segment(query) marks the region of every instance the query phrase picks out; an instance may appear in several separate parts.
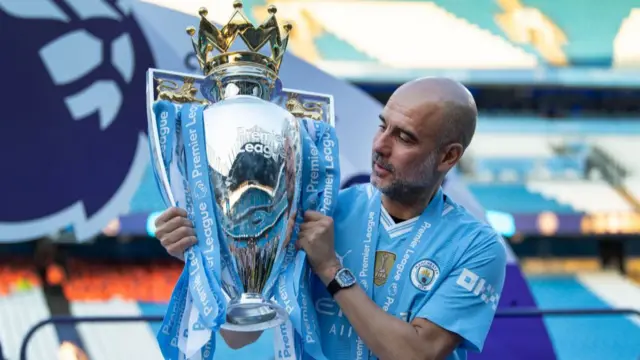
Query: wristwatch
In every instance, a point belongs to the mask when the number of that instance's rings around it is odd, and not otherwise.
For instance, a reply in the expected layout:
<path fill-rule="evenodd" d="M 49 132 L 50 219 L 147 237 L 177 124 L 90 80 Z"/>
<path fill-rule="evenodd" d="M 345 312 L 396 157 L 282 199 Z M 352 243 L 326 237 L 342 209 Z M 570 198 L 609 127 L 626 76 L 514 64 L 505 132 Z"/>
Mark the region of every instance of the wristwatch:
<path fill-rule="evenodd" d="M 327 289 L 329 293 L 332 297 L 340 290 L 352 287 L 356 282 L 356 278 L 350 270 L 346 268 L 341 268 L 336 273 L 333 280 L 327 285 Z"/>

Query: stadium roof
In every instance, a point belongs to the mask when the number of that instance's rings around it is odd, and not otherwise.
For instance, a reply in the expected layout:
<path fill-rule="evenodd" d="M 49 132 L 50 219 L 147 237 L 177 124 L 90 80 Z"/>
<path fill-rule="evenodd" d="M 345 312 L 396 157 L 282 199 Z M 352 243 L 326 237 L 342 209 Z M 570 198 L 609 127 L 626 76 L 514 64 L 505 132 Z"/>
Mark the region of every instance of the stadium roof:
<path fill-rule="evenodd" d="M 433 1 L 291 0 L 244 0 L 245 12 L 254 22 L 265 19 L 267 5 L 277 5 L 279 19 L 294 23 L 294 30 L 289 49 L 299 57 L 336 76 L 355 81 L 378 82 L 395 82 L 426 75 L 441 74 L 469 82 L 541 82 L 580 85 L 640 85 L 640 42 L 636 41 L 640 30 L 640 6 L 635 0 L 620 0 L 609 2 L 605 6 L 599 0 L 437 0 Z M 232 0 L 205 2 L 201 0 L 142 0 L 194 15 L 200 6 L 209 6 L 209 19 L 219 23 L 226 23 L 231 11 Z"/>

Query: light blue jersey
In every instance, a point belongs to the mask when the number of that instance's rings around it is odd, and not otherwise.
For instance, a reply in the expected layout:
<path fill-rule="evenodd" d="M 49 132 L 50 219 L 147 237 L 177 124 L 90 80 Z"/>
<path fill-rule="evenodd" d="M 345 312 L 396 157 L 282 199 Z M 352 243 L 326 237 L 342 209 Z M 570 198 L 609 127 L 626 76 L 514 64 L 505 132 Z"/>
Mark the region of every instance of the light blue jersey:
<path fill-rule="evenodd" d="M 481 351 L 495 313 L 505 277 L 506 257 L 503 242 L 490 226 L 476 220 L 462 207 L 453 202 L 440 190 L 421 216 L 396 224 L 380 204 L 380 193 L 369 184 L 348 188 L 340 193 L 337 210 L 334 215 L 336 251 L 342 263 L 354 273 L 359 284 L 382 309 L 402 320 L 410 322 L 417 317 L 426 319 L 452 332 L 459 334 L 465 340 L 448 359 L 467 359 L 467 350 Z M 318 316 L 323 353 L 331 360 L 375 359 L 357 335 L 338 306 L 319 279 L 313 278 L 312 295 Z M 378 329 L 383 334 L 385 329 Z"/>

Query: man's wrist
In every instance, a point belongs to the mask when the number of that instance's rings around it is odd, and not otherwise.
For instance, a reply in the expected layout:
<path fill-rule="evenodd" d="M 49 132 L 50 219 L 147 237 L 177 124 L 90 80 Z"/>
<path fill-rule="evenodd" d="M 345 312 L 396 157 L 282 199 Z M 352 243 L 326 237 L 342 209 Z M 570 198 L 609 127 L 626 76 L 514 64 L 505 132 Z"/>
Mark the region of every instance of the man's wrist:
<path fill-rule="evenodd" d="M 334 279 L 337 273 L 342 267 L 340 264 L 335 264 L 322 269 L 318 274 L 319 277 L 324 284 L 326 286 Z"/>

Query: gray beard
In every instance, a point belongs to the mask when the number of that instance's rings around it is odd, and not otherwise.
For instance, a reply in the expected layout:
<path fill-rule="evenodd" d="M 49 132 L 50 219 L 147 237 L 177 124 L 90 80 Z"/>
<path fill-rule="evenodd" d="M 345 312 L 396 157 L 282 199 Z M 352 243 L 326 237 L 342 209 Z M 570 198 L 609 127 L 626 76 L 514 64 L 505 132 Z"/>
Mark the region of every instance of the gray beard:
<path fill-rule="evenodd" d="M 438 174 L 436 170 L 437 151 L 433 151 L 417 172 L 420 176 L 413 180 L 395 179 L 390 185 L 383 187 L 377 187 L 380 192 L 392 200 L 402 204 L 410 204 L 418 202 L 422 200 L 423 194 L 425 194 L 425 190 L 432 188 L 438 180 Z"/>

